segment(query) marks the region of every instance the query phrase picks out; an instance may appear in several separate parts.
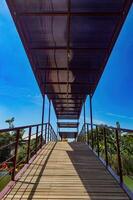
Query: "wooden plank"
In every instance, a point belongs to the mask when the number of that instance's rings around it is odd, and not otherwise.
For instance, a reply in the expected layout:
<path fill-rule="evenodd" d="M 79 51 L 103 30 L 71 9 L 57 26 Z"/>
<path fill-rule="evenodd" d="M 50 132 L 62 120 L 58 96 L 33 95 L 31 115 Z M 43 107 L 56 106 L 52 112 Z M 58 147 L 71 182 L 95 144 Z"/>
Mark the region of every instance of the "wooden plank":
<path fill-rule="evenodd" d="M 86 144 L 76 143 L 58 142 L 54 148 L 51 154 L 50 153 L 54 143 L 49 143 L 46 147 L 42 149 L 40 153 L 26 171 L 16 184 L 10 193 L 6 195 L 4 199 L 10 200 L 11 199 L 17 200 L 20 199 L 45 199 L 49 200 L 72 199 L 78 200 L 83 199 L 93 200 L 91 199 L 100 200 L 125 200 L 129 199 L 125 192 L 122 190 L 118 184 L 93 153 Z M 49 155 L 48 161 L 45 167 L 46 160 Z"/>

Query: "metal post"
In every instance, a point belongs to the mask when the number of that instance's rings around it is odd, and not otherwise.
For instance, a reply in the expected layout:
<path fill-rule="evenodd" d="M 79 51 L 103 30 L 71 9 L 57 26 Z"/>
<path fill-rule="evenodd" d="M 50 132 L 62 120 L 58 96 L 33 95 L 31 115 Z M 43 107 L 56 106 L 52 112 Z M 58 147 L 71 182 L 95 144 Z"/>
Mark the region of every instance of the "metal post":
<path fill-rule="evenodd" d="M 57 126 L 57 136 L 59 139 L 59 128 Z"/>
<path fill-rule="evenodd" d="M 121 157 L 120 148 L 120 144 L 119 131 L 117 127 L 116 132 L 116 142 L 117 152 L 118 164 L 120 179 L 120 184 L 124 183 L 123 182 L 123 178 L 122 169 Z"/>
<path fill-rule="evenodd" d="M 15 148 L 15 152 L 13 162 L 13 166 L 12 177 L 13 182 L 15 178 L 15 174 L 17 159 L 17 154 L 18 150 L 19 140 L 20 131 L 19 128 L 16 132 L 16 137 Z"/>
<path fill-rule="evenodd" d="M 47 122 L 45 125 L 45 143 L 47 143 Z"/>
<path fill-rule="evenodd" d="M 50 124 L 50 141 L 52 141 L 52 133 L 53 135 L 52 129 Z"/>
<path fill-rule="evenodd" d="M 100 153 L 99 146 L 99 138 L 98 127 L 96 125 L 96 131 L 97 143 L 97 150 L 98 158 Z"/>
<path fill-rule="evenodd" d="M 51 138 L 50 136 L 52 142 L 53 140 L 53 130 L 51 128 Z"/>
<path fill-rule="evenodd" d="M 108 166 L 108 157 L 107 144 L 107 139 L 106 128 L 104 126 L 103 131 L 104 137 L 104 141 L 105 153 L 105 157 L 106 165 L 106 169 Z"/>
<path fill-rule="evenodd" d="M 84 103 L 84 132 L 86 139 L 85 137 L 85 142 L 87 142 L 86 127 L 86 120 L 85 107 L 85 101 Z"/>
<path fill-rule="evenodd" d="M 84 103 L 84 125 L 86 123 L 86 119 L 85 110 L 85 101 Z"/>
<path fill-rule="evenodd" d="M 41 125 L 42 123 L 41 130 L 41 146 L 42 148 L 43 138 L 43 130 L 44 120 L 44 116 L 45 102 L 45 96 L 44 94 L 43 99 L 42 112 L 42 121 Z"/>
<path fill-rule="evenodd" d="M 31 133 L 32 127 L 29 127 L 29 135 L 28 140 L 27 153 L 27 164 L 29 162 L 30 152 L 30 145 L 31 137 Z"/>
<path fill-rule="evenodd" d="M 89 124 L 87 124 L 87 143 L 89 146 Z"/>
<path fill-rule="evenodd" d="M 59 121 L 57 117 L 57 139 L 59 139 L 60 138 L 59 133 L 60 130 L 58 125 Z"/>
<path fill-rule="evenodd" d="M 58 118 L 57 120 L 57 136 L 58 134 Z"/>
<path fill-rule="evenodd" d="M 79 132 L 79 122 L 78 120 L 77 131 L 77 136 Z"/>
<path fill-rule="evenodd" d="M 58 129 L 58 135 L 61 140 L 63 139 L 61 138 L 59 132 L 60 134 L 60 126 Z"/>
<path fill-rule="evenodd" d="M 93 122 L 92 109 L 92 95 L 90 95 L 90 120 L 91 128 L 91 132 L 92 146 L 92 151 L 94 147 L 94 143 L 93 138 L 94 140 L 93 135 Z"/>
<path fill-rule="evenodd" d="M 50 138 L 50 131 L 49 133 L 50 129 L 50 123 L 51 111 L 51 101 L 49 99 L 49 107 L 48 120 L 48 142 Z"/>
<path fill-rule="evenodd" d="M 38 130 L 39 128 L 37 124 L 36 131 L 36 145 L 35 149 L 36 147 L 35 151 L 37 154 L 38 146 Z"/>
<path fill-rule="evenodd" d="M 75 138 L 75 141 L 77 141 L 79 132 L 79 120 L 78 118 L 77 127 L 77 134 Z"/>

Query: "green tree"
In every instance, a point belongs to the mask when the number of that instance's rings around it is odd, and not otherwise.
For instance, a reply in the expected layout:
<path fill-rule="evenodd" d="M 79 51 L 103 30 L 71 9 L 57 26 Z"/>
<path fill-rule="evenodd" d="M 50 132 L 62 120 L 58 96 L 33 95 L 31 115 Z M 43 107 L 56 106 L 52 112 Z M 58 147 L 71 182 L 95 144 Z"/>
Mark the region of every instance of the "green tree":
<path fill-rule="evenodd" d="M 10 146 L 2 148 L 2 147 L 7 145 L 10 144 L 11 140 L 11 136 L 9 132 L 4 132 L 0 133 L 0 148 L 1 146 L 0 153 L 0 162 L 2 162 L 9 158 L 10 157 L 11 147 Z"/>
<path fill-rule="evenodd" d="M 11 118 L 4 121 L 7 123 L 8 123 L 9 127 L 10 128 L 14 128 L 14 124 L 13 123 L 15 119 L 14 117 Z"/>

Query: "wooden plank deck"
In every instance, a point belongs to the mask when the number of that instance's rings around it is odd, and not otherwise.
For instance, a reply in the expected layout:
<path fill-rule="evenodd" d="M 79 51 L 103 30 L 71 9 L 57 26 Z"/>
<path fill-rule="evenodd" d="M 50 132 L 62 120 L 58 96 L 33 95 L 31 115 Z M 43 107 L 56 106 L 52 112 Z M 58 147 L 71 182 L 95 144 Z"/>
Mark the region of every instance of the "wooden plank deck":
<path fill-rule="evenodd" d="M 128 197 L 110 174 L 104 167 L 91 150 L 89 150 L 88 146 L 84 144 L 78 143 L 59 142 L 55 144 L 51 142 L 47 146 L 43 148 L 39 154 L 33 162 L 15 185 L 10 193 L 6 195 L 3 199 L 13 200 L 24 199 L 33 199 L 40 200 L 38 199 L 56 200 L 64 199 L 81 200 L 87 199 L 90 200 L 94 199 L 97 200 L 119 200 L 125 200 L 129 199 Z"/>

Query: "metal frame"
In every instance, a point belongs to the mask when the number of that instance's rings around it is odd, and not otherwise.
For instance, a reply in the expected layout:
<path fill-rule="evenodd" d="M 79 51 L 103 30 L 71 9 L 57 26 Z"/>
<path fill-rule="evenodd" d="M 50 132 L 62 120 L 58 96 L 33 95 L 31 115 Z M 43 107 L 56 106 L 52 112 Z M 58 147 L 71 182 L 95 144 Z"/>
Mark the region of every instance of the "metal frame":
<path fill-rule="evenodd" d="M 106 168 L 116 180 L 124 191 L 127 193 L 130 199 L 133 199 L 133 194 L 126 186 L 123 181 L 123 173 L 122 160 L 120 148 L 121 143 L 120 138 L 120 134 L 123 132 L 127 132 L 131 134 L 133 134 L 133 130 L 121 128 L 116 127 L 112 127 L 105 125 L 100 126 L 102 125 L 93 124 L 94 127 L 96 131 L 96 138 L 92 138 L 95 139 L 95 149 L 94 146 L 92 148 L 92 144 L 89 140 L 88 142 L 89 148 L 92 149 L 92 150 L 98 158 L 104 165 Z M 109 164 L 108 149 L 108 137 L 107 132 L 108 130 L 112 130 L 114 132 L 115 138 L 117 140 L 114 140 L 116 147 L 117 161 L 117 167 L 119 172 L 119 176 L 115 173 Z M 99 144 L 100 143 L 99 138 L 99 132 L 98 130 L 99 128 L 102 129 L 102 133 L 101 134 L 103 135 L 104 147 L 104 154 L 105 160 L 103 160 L 102 156 L 101 158 Z M 82 136 L 86 134 L 84 130 L 84 128 L 85 124 L 84 123 L 78 136 L 78 137 Z M 90 126 L 91 128 L 91 124 L 89 123 L 87 123 L 88 128 Z M 90 131 L 89 134 L 91 133 Z"/>
<path fill-rule="evenodd" d="M 37 153 L 40 148 L 41 150 L 42 145 L 46 144 L 44 143 L 46 142 L 41 143 L 42 132 L 42 123 L 40 124 L 30 125 L 19 127 L 12 128 L 6 129 L 0 129 L 0 133 L 9 132 L 11 131 L 16 132 L 15 139 L 15 141 L 6 145 L 1 146 L 0 149 L 1 151 L 6 148 L 9 148 L 10 146 L 14 146 L 15 152 L 14 150 L 14 155 L 9 158 L 1 163 L 1 167 L 4 162 L 11 162 L 13 163 L 13 167 L 11 168 L 9 172 L 8 172 L 3 176 L 0 179 L 1 180 L 7 175 L 10 173 L 11 173 L 11 177 L 12 181 L 15 181 L 16 173 L 17 175 L 16 168 L 16 167 L 20 165 L 21 164 L 28 164 L 30 159 Z M 22 139 L 26 142 L 25 144 L 27 147 L 26 155 L 22 160 L 18 161 L 17 162 L 17 157 L 19 152 L 18 151 L 20 136 L 20 131 L 26 129 L 28 129 L 28 135 Z M 56 135 L 54 130 L 50 124 L 49 123 L 50 128 L 49 133 L 52 140 L 55 141 L 57 140 L 57 135 Z M 35 136 L 35 147 L 32 151 L 31 146 L 31 142 L 32 136 Z M 43 127 L 44 125 L 45 127 L 49 124 L 45 123 L 43 123 Z M 36 131 L 34 132 L 33 133 L 33 128 L 36 128 Z M 47 132 L 43 131 L 43 135 L 47 134 L 45 133 Z M 41 131 L 39 131 L 39 127 L 40 129 Z M 45 128 L 44 130 L 46 130 Z"/>
<path fill-rule="evenodd" d="M 22 16 L 48 16 L 46 15 L 55 16 L 68 16 L 69 13 L 69 17 L 74 16 L 99 16 L 97 17 L 101 16 L 99 17 L 103 16 L 101 17 L 110 16 L 122 16 L 123 14 L 122 10 L 121 12 L 72 12 L 71 9 L 70 4 L 70 0 L 68 2 L 68 12 L 60 12 L 62 11 L 58 12 L 54 11 L 55 12 L 29 12 L 15 13 L 15 15 L 19 17 Z"/>
<path fill-rule="evenodd" d="M 7 2 L 18 31 L 20 35 L 28 56 L 31 63 L 32 68 L 36 78 L 39 84 L 41 92 L 44 96 L 44 91 L 52 101 L 55 108 L 56 106 L 55 101 L 53 97 L 54 94 L 57 98 L 60 98 L 59 95 L 66 95 L 67 105 L 67 107 L 71 106 L 68 103 L 68 98 L 72 98 L 74 98 L 72 96 L 80 95 L 81 95 L 82 92 L 82 103 L 85 99 L 86 94 L 93 94 L 97 86 L 99 80 L 104 69 L 110 54 L 117 38 L 126 17 L 130 7 L 132 3 L 132 0 L 128 0 L 124 2 L 123 9 L 119 12 L 97 12 L 72 12 L 71 7 L 71 2 L 72 1 L 68 0 L 67 8 L 68 6 L 67 12 L 54 12 L 56 11 L 48 12 L 22 12 L 18 12 L 16 11 L 13 3 L 9 0 L 7 0 Z M 119 18 L 118 22 L 115 27 L 114 32 L 110 41 L 110 43 L 107 47 L 103 48 L 96 47 L 94 48 L 83 47 L 81 46 L 77 47 L 73 47 L 72 48 L 70 39 L 71 37 L 70 32 L 71 34 L 71 20 L 73 16 L 82 17 L 95 17 L 99 18 L 104 17 L 102 18 L 109 17 L 114 17 Z M 26 37 L 23 26 L 20 22 L 20 18 L 24 16 L 27 17 L 34 16 L 38 17 L 39 16 L 67 16 L 67 31 L 68 29 L 67 36 L 67 45 L 65 46 L 59 46 L 55 45 L 50 47 L 51 46 L 39 46 L 37 47 L 31 46 L 27 42 Z M 63 50 L 63 49 L 67 51 L 67 55 L 69 54 L 70 50 L 89 51 L 102 51 L 106 52 L 106 55 L 104 60 L 102 64 L 99 68 L 91 67 L 89 65 L 89 69 L 83 67 L 79 68 L 71 67 L 69 65 L 69 60 L 67 56 L 67 61 L 68 63 L 67 68 L 58 67 L 56 62 L 56 68 L 53 68 L 51 65 L 50 68 L 46 67 L 37 68 L 31 56 L 32 51 L 49 50 L 54 50 L 54 57 L 55 55 L 55 51 L 58 50 Z M 67 82 L 61 83 L 59 82 L 46 82 L 43 86 L 43 82 L 41 76 L 43 72 L 43 70 L 47 71 L 56 70 L 56 71 L 61 70 L 65 70 L 68 75 L 68 77 Z M 74 83 L 69 82 L 69 71 L 78 71 L 78 73 L 87 71 L 89 73 L 97 74 L 97 77 L 95 81 L 92 85 L 88 82 L 82 83 L 78 82 Z M 53 92 L 48 88 L 47 90 L 47 87 L 53 87 L 54 85 L 58 85 L 60 86 L 62 84 L 66 84 L 67 86 L 67 92 L 63 93 L 57 92 Z M 81 86 L 85 87 L 83 86 L 88 85 L 86 92 L 81 91 L 76 93 L 76 92 L 69 93 L 68 91 L 69 83 L 70 85 Z M 82 108 L 82 104 L 81 102 L 80 109 Z M 55 41 L 54 35 L 53 36 L 53 40 Z M 45 84 L 46 88 L 43 88 Z M 53 27 L 51 27 L 52 29 L 53 31 Z M 71 97 L 68 95 L 72 95 Z M 64 104 L 61 105 L 65 106 Z M 75 115 L 75 113 L 72 114 Z M 53 43 L 56 44 L 55 42 Z"/>
<path fill-rule="evenodd" d="M 43 97 L 42 110 L 42 120 L 41 133 L 41 145 L 42 147 L 43 139 L 43 132 L 44 126 L 43 128 L 44 120 L 44 116 L 45 102 L 45 94 Z M 46 139 L 46 138 L 45 137 L 45 139 Z M 46 144 L 46 141 L 45 142 Z"/>
<path fill-rule="evenodd" d="M 48 117 L 48 141 L 52 140 L 51 139 L 50 134 L 50 126 L 51 112 L 51 100 L 49 100 L 49 104 Z"/>
<path fill-rule="evenodd" d="M 91 137 L 92 141 L 92 150 L 94 146 L 93 135 L 93 120 L 92 107 L 92 95 L 90 95 L 90 121 L 91 127 L 91 131 L 92 139 Z"/>

